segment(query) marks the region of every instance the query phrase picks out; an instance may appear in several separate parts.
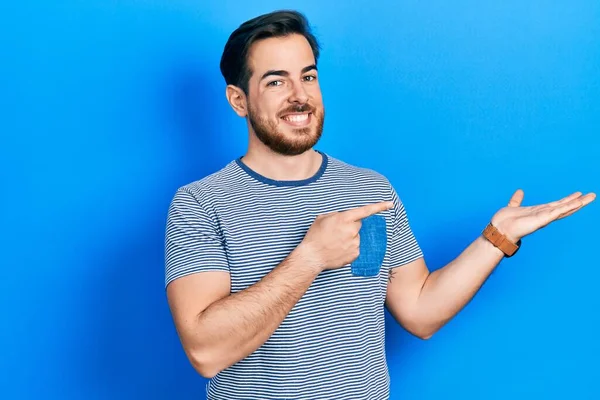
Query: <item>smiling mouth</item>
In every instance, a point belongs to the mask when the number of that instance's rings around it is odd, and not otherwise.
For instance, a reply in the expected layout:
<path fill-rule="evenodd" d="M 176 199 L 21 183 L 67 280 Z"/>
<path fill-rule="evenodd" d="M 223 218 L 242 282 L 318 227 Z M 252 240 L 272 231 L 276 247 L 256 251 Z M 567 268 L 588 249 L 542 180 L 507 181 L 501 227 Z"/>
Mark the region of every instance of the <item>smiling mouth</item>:
<path fill-rule="evenodd" d="M 297 127 L 302 127 L 308 125 L 311 121 L 311 119 L 312 113 L 308 112 L 309 113 L 295 114 L 289 114 L 282 117 L 281 118 L 283 121 L 290 125 Z"/>

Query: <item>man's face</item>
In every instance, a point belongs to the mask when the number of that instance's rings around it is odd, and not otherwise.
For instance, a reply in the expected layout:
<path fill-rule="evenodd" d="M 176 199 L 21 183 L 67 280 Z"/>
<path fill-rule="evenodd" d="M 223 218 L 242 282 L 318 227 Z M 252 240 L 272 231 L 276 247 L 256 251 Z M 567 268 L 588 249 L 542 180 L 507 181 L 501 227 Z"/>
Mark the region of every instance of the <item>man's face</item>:
<path fill-rule="evenodd" d="M 309 43 L 302 35 L 295 34 L 284 37 L 263 39 L 253 44 L 249 54 L 248 64 L 252 72 L 248 87 L 248 115 L 251 126 L 259 139 L 276 153 L 287 155 L 297 155 L 311 149 L 321 137 L 324 119 L 324 111 L 314 56 Z"/>

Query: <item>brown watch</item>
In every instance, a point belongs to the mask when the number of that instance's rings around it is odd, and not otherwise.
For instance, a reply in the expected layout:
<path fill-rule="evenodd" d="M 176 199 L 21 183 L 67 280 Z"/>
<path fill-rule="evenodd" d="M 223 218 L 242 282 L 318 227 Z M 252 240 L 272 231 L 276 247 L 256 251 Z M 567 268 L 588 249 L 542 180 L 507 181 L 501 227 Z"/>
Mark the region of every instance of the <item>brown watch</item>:
<path fill-rule="evenodd" d="M 490 222 L 486 227 L 482 233 L 484 237 L 503 252 L 507 258 L 512 256 L 519 250 L 521 243 L 520 239 L 516 244 L 511 241 L 504 235 Z"/>

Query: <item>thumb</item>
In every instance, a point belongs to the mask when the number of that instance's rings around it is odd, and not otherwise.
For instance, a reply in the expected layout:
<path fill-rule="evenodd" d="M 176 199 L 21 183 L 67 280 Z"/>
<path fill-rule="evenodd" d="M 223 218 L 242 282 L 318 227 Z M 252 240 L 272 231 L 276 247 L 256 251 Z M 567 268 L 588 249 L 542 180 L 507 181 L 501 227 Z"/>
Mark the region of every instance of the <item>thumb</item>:
<path fill-rule="evenodd" d="M 510 207 L 518 207 L 520 206 L 522 202 L 524 197 L 524 193 L 523 190 L 519 189 L 512 195 L 508 205 Z"/>

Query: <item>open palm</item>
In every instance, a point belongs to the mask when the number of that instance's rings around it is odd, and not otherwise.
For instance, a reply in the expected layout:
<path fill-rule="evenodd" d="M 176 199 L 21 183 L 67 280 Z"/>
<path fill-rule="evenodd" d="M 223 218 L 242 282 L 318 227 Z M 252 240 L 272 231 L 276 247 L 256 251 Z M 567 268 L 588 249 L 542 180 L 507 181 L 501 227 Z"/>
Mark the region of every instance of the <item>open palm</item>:
<path fill-rule="evenodd" d="M 544 204 L 533 206 L 521 206 L 524 196 L 523 190 L 519 189 L 514 193 L 509 202 L 508 206 L 501 209 L 494 215 L 491 222 L 496 227 L 511 240 L 515 242 L 549 224 L 554 221 L 564 218 L 576 212 L 593 201 L 596 197 L 595 193 L 589 193 L 584 195 L 580 192 L 576 192 L 559 200 Z"/>

